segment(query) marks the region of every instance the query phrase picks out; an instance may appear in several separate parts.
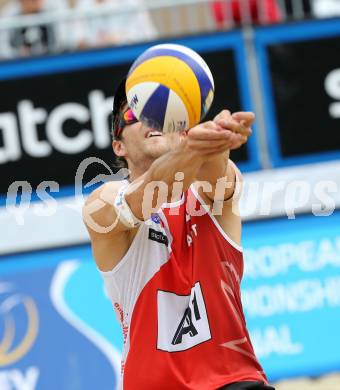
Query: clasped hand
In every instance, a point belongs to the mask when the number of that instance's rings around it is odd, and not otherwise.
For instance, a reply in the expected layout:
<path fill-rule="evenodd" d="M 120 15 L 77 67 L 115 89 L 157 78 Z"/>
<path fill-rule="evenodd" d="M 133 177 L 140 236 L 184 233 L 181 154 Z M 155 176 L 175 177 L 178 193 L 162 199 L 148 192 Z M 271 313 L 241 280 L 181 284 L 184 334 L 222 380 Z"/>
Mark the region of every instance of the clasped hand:
<path fill-rule="evenodd" d="M 187 133 L 186 139 L 187 147 L 192 151 L 197 151 L 201 153 L 201 155 L 214 155 L 218 154 L 241 147 L 248 139 L 252 132 L 251 127 L 255 119 L 254 113 L 250 112 L 237 112 L 232 114 L 227 110 L 223 110 L 215 117 L 213 121 L 204 122 L 190 129 Z"/>

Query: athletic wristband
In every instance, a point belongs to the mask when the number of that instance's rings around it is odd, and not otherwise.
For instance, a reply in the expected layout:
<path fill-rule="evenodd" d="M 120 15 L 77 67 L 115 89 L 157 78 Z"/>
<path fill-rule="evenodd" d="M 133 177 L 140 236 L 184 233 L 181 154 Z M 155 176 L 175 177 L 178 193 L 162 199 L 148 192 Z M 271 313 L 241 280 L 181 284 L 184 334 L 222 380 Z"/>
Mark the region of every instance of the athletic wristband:
<path fill-rule="evenodd" d="M 142 221 L 135 217 L 125 199 L 125 193 L 128 187 L 127 186 L 120 189 L 114 201 L 114 207 L 116 211 L 117 215 L 121 222 L 125 224 L 127 227 L 132 228 L 137 227 L 144 221 Z"/>

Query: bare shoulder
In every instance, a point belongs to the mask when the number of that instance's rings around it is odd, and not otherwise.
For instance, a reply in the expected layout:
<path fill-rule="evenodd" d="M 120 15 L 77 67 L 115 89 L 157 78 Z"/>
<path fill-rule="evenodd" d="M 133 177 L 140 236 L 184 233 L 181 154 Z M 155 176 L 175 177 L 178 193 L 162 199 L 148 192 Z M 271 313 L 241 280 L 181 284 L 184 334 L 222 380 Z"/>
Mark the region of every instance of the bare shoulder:
<path fill-rule="evenodd" d="M 103 184 L 92 192 L 87 199 L 85 203 L 85 207 L 95 201 L 98 200 L 106 201 L 108 196 L 110 197 L 112 195 L 117 195 L 117 194 L 119 190 L 125 183 L 124 181 L 111 181 Z"/>
<path fill-rule="evenodd" d="M 114 200 L 117 195 L 119 190 L 126 182 L 107 182 L 92 192 L 86 201 L 83 208 L 83 218 L 90 237 L 94 258 L 98 267 L 102 271 L 109 271 L 117 264 L 127 251 L 129 246 L 131 232 L 127 230 L 125 225 L 120 222 L 113 205 Z"/>
<path fill-rule="evenodd" d="M 117 181 L 115 182 L 108 182 L 102 185 L 92 192 L 87 199 L 83 207 L 83 220 L 90 234 L 90 235 L 103 234 L 108 234 L 113 232 L 117 226 L 118 222 L 116 219 L 116 214 L 113 205 L 114 200 L 119 190 L 125 183 L 121 181 Z"/>

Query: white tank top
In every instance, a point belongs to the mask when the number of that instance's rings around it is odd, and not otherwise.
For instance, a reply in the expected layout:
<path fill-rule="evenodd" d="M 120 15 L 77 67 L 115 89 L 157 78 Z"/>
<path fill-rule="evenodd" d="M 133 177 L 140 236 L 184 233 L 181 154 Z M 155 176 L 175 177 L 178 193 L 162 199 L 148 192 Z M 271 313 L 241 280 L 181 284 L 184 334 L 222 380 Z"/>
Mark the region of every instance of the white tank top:
<path fill-rule="evenodd" d="M 167 220 L 158 216 L 162 214 L 162 211 L 140 225 L 131 245 L 122 260 L 115 266 L 113 270 L 105 272 L 100 271 L 104 281 L 106 291 L 113 304 L 117 317 L 121 324 L 123 332 L 124 344 L 122 358 L 122 375 L 123 373 L 125 360 L 129 351 L 130 342 L 129 335 L 131 318 L 136 301 L 141 291 L 148 282 L 169 259 L 171 250 L 171 235 L 163 221 Z M 175 206 L 182 201 L 175 203 L 163 206 Z"/>

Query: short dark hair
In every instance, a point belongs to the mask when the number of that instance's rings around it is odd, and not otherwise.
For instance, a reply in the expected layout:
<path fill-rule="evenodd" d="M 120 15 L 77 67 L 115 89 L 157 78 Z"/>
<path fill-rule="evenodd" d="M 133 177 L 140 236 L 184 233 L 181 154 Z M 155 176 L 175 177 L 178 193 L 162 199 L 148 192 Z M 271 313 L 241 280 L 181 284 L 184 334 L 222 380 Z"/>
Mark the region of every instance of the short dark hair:
<path fill-rule="evenodd" d="M 112 140 L 121 140 L 122 138 L 122 133 L 121 131 L 118 135 L 117 132 L 118 129 L 120 124 L 121 118 L 122 113 L 127 105 L 127 101 L 122 101 L 120 106 L 118 110 L 116 112 L 112 112 L 111 117 L 111 134 Z"/>
<path fill-rule="evenodd" d="M 128 165 L 127 161 L 124 157 L 118 156 L 114 153 L 114 157 L 113 159 L 112 166 L 114 173 L 116 173 L 120 170 L 124 168 L 125 169 L 129 168 L 128 167 Z"/>
<path fill-rule="evenodd" d="M 116 135 L 119 124 L 121 117 L 121 113 L 124 108 L 127 104 L 127 99 L 125 93 L 125 78 L 119 85 L 115 94 L 113 108 L 110 119 L 111 125 L 111 134 L 112 140 L 122 140 L 122 133 Z M 124 157 L 118 156 L 113 152 L 114 156 L 113 163 L 113 169 L 117 172 L 123 168 L 128 168 L 128 164 L 126 159 Z"/>
<path fill-rule="evenodd" d="M 124 77 L 124 79 L 120 81 L 114 95 L 113 106 L 111 118 L 111 129 L 112 139 L 120 139 L 119 136 L 117 138 L 116 135 L 119 125 L 119 121 L 120 123 L 122 109 L 127 105 L 127 99 L 125 89 L 126 80 Z"/>

